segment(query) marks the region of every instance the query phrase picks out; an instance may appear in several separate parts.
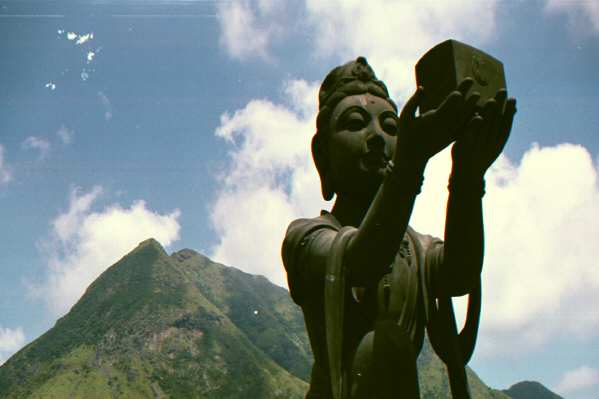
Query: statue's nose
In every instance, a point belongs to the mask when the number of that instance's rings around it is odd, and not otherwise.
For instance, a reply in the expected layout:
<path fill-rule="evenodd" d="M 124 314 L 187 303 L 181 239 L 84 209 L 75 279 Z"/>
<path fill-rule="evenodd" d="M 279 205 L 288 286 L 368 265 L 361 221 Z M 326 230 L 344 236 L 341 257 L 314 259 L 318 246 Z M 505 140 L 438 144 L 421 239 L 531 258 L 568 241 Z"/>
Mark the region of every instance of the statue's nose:
<path fill-rule="evenodd" d="M 368 138 L 366 143 L 367 145 L 368 151 L 380 152 L 384 152 L 385 150 L 385 139 L 379 134 L 374 133 Z"/>

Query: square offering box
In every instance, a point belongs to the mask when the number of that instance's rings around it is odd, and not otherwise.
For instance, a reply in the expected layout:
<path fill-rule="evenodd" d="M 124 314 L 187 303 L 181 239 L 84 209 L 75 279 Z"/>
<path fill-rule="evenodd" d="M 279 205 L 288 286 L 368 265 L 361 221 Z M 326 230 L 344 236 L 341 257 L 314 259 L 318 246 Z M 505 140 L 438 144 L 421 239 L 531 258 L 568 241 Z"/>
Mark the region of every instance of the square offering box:
<path fill-rule="evenodd" d="M 480 50 L 455 40 L 447 40 L 437 45 L 427 52 L 418 62 L 415 67 L 417 84 L 424 87 L 424 95 L 420 109 L 420 113 L 437 108 L 446 97 L 457 88 L 458 84 L 466 77 L 474 78 L 474 84 L 468 93 L 479 92 L 481 96 L 477 105 L 482 106 L 486 100 L 493 98 L 499 89 L 506 88 L 505 78 L 503 65 L 499 60 Z"/>

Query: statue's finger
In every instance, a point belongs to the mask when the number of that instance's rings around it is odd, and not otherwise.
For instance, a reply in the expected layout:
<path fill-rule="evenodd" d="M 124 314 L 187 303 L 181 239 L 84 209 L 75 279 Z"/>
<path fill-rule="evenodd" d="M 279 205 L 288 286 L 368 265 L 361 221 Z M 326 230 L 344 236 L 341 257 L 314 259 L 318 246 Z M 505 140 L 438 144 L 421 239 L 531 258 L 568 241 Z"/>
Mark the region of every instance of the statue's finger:
<path fill-rule="evenodd" d="M 404 125 L 415 118 L 415 113 L 420 104 L 422 95 L 424 88 L 420 85 L 416 90 L 414 94 L 407 100 L 402 109 L 399 117 L 400 123 Z"/>
<path fill-rule="evenodd" d="M 469 123 L 471 119 L 475 113 L 477 106 L 477 104 L 480 98 L 480 93 L 474 91 L 465 101 L 463 114 L 463 124 Z"/>
<path fill-rule="evenodd" d="M 474 80 L 472 78 L 468 77 L 464 79 L 458 84 L 457 91 L 459 91 L 465 97 L 467 93 L 473 85 L 474 84 Z"/>
<path fill-rule="evenodd" d="M 507 98 L 507 90 L 503 88 L 499 90 L 498 90 L 495 96 L 495 101 L 500 105 L 500 109 L 504 110 L 503 109 L 504 104 Z"/>
<path fill-rule="evenodd" d="M 501 89 L 499 90 L 498 90 L 494 98 L 498 105 L 498 113 L 500 114 L 504 112 L 506 100 L 507 98 L 507 90 L 505 89 Z"/>
<path fill-rule="evenodd" d="M 453 136 L 455 128 L 464 122 L 463 117 L 464 96 L 458 91 L 452 91 L 436 110 L 439 125 L 445 128 L 444 130 Z"/>
<path fill-rule="evenodd" d="M 465 102 L 465 108 L 471 115 L 475 110 L 478 102 L 481 96 L 480 93 L 475 91 L 469 96 Z"/>
<path fill-rule="evenodd" d="M 490 123 L 493 118 L 494 114 L 497 114 L 498 105 L 496 100 L 493 98 L 486 101 L 481 112 L 482 116 L 488 124 L 489 123 Z"/>

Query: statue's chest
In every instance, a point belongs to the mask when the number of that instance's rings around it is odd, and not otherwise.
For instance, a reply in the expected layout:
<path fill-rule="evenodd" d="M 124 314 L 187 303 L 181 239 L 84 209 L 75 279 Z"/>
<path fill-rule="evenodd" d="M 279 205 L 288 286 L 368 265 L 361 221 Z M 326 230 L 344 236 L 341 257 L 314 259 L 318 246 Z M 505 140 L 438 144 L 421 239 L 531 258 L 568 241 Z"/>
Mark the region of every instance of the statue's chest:
<path fill-rule="evenodd" d="M 364 333 L 373 330 L 376 320 L 393 320 L 406 331 L 414 343 L 415 348 L 420 348 L 423 336 L 424 316 L 424 309 L 422 299 L 421 281 L 419 276 L 421 267 L 418 263 L 419 256 L 416 254 L 416 250 L 406 235 L 387 274 L 383 276 L 376 286 L 367 289 L 353 288 L 355 317 L 351 320 L 362 327 L 356 328 L 356 336 L 360 338 Z"/>
<path fill-rule="evenodd" d="M 419 287 L 418 266 L 407 239 L 404 239 L 391 267 L 390 272 L 383 277 L 378 283 L 376 295 L 376 311 L 378 319 L 394 319 L 409 330 L 416 317 L 418 299 Z"/>

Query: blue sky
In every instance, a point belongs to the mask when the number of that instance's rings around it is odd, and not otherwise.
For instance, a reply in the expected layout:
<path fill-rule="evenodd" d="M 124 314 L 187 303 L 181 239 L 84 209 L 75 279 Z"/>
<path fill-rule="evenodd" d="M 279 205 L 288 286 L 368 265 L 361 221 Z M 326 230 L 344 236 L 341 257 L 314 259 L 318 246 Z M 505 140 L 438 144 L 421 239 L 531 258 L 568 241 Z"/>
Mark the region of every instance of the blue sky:
<path fill-rule="evenodd" d="M 2 251 L 0 255 L 0 362 L 45 331 L 72 306 L 92 280 L 142 240 L 154 236 L 171 252 L 188 246 L 226 264 L 267 276 L 276 283 L 285 284 L 277 252 L 286 226 L 293 218 L 316 215 L 319 209 L 331 207 L 319 198 L 318 180 L 307 149 L 314 127 L 317 87 L 331 67 L 364 54 L 400 105 L 414 88 L 413 65 L 428 48 L 450 37 L 486 50 L 504 62 L 510 94 L 518 99 L 518 114 L 504 155 L 488 173 L 485 206 L 487 244 L 484 274 L 484 306 L 478 347 L 471 365 L 492 387 L 503 388 L 523 379 L 538 380 L 570 399 L 590 398 L 599 383 L 599 270 L 596 265 L 599 230 L 599 187 L 597 181 L 599 142 L 599 5 L 581 0 L 497 1 L 311 1 L 148 1 L 0 1 L 0 210 Z M 442 236 L 449 157 L 446 151 L 431 161 L 411 224 L 422 232 Z"/>

